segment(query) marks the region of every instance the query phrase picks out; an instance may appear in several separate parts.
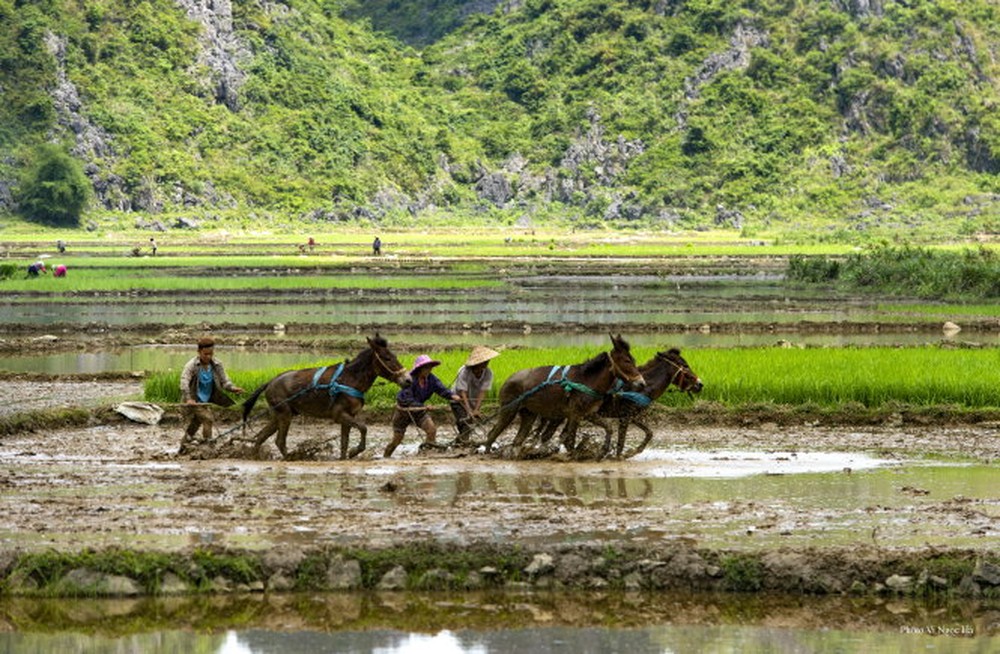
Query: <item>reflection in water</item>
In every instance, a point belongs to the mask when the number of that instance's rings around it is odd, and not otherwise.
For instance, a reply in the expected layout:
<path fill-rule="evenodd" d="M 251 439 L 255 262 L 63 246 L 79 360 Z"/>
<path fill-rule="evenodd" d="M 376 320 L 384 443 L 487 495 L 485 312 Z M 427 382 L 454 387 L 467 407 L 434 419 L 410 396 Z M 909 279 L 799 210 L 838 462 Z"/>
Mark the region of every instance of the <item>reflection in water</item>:
<path fill-rule="evenodd" d="M 939 602 L 901 598 L 672 594 L 566 593 L 523 594 L 443 593 L 349 593 L 124 600 L 0 600 L 0 651 L 62 654 L 67 651 L 106 652 L 198 652 L 232 654 L 287 652 L 417 653 L 426 654 L 513 652 L 633 653 L 774 651 L 957 652 L 995 652 L 1000 640 L 996 601 Z"/>

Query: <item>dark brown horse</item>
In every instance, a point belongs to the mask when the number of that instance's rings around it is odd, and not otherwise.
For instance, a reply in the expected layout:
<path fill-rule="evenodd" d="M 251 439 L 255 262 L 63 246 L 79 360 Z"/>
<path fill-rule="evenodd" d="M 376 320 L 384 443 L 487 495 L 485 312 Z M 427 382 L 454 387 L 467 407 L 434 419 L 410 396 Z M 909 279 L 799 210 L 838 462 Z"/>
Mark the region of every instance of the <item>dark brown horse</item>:
<path fill-rule="evenodd" d="M 287 433 L 293 416 L 299 414 L 314 417 L 329 418 L 341 425 L 340 459 L 353 458 L 366 449 L 367 426 L 359 415 L 364 405 L 364 394 L 379 376 L 403 386 L 411 382 L 409 374 L 390 350 L 385 339 L 376 334 L 374 338 L 367 338 L 368 347 L 350 361 L 332 366 L 294 370 L 281 373 L 255 390 L 243 403 L 243 421 L 245 426 L 251 410 L 260 395 L 264 394 L 272 411 L 268 424 L 254 436 L 254 451 L 258 454 L 262 444 L 277 431 L 276 444 L 283 458 L 287 455 L 286 444 Z M 360 443 L 348 452 L 350 428 L 360 431 Z"/>
<path fill-rule="evenodd" d="M 652 438 L 652 430 L 638 417 L 672 385 L 689 394 L 701 392 L 703 385 L 701 380 L 692 370 L 677 348 L 673 348 L 665 352 L 659 352 L 649 361 L 638 368 L 647 384 L 641 391 L 630 391 L 617 384 L 605 397 L 597 413 L 600 417 L 618 419 L 618 436 L 615 453 L 618 458 L 629 458 L 643 451 Z M 643 442 L 636 448 L 623 456 L 628 424 L 635 424 L 646 433 Z M 542 445 L 548 442 L 562 422 L 557 420 L 544 423 L 536 430 L 535 436 Z"/>
<path fill-rule="evenodd" d="M 639 427 L 645 434 L 644 441 L 634 450 L 629 452 L 626 459 L 643 451 L 652 438 L 652 430 L 643 422 L 638 419 L 642 413 L 672 385 L 684 392 L 691 394 L 701 392 L 703 385 L 700 379 L 692 370 L 677 348 L 673 348 L 665 352 L 659 352 L 649 361 L 639 368 L 647 385 L 640 391 L 613 391 L 607 395 L 598 412 L 599 416 L 618 419 L 618 436 L 615 453 L 617 457 L 623 457 L 627 430 L 630 423 Z"/>
<path fill-rule="evenodd" d="M 595 414 L 617 378 L 635 387 L 643 387 L 644 381 L 630 352 L 629 344 L 619 336 L 612 336 L 613 349 L 610 353 L 604 352 L 583 363 L 569 366 L 543 366 L 517 371 L 504 382 L 499 393 L 500 410 L 496 422 L 487 435 L 484 448 L 489 451 L 497 438 L 513 421 L 515 417 L 520 416 L 519 430 L 512 444 L 515 449 L 521 445 L 530 432 L 536 416 L 548 420 L 567 421 L 562 438 L 568 452 L 574 449 L 576 428 L 581 420 L 588 420 L 604 428 L 606 433 L 605 449 L 610 449 L 612 432 L 610 426 Z"/>

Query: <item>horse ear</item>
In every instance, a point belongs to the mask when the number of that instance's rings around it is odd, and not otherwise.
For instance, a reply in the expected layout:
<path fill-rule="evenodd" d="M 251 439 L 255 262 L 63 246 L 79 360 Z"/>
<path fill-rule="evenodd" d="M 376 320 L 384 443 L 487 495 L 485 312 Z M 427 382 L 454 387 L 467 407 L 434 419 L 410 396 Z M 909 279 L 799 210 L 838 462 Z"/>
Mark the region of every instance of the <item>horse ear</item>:
<path fill-rule="evenodd" d="M 679 348 L 673 347 L 675 348 L 671 348 L 668 352 L 668 355 L 680 356 L 681 352 Z"/>

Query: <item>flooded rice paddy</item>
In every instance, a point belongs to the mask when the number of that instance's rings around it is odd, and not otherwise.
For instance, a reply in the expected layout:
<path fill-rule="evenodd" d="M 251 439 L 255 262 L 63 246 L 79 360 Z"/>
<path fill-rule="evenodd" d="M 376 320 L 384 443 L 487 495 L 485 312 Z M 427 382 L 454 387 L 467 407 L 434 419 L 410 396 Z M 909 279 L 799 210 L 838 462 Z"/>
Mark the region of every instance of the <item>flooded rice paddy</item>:
<path fill-rule="evenodd" d="M 389 460 L 380 457 L 389 431 L 376 425 L 360 461 L 336 462 L 332 441 L 325 461 L 184 460 L 176 458 L 177 428 L 106 426 L 4 440 L 0 449 L 0 482 L 5 488 L 0 507 L 8 522 L 0 532 L 0 547 L 32 550 L 142 545 L 160 550 L 178 550 L 203 543 L 261 550 L 291 543 L 297 546 L 390 546 L 417 540 L 543 544 L 592 541 L 645 544 L 691 538 L 704 546 L 752 549 L 789 546 L 879 544 L 902 546 L 980 547 L 1000 537 L 1000 508 L 994 466 L 958 460 L 918 460 L 887 449 L 882 456 L 844 446 L 854 442 L 892 442 L 893 430 L 858 433 L 847 430 L 791 429 L 780 435 L 768 429 L 740 429 L 742 437 L 769 447 L 718 447 L 728 432 L 715 428 L 685 429 L 683 438 L 694 446 L 670 446 L 671 432 L 660 429 L 652 447 L 634 460 L 579 463 L 499 460 L 478 455 L 418 454 L 414 435 Z M 333 434 L 318 423 L 298 432 L 289 445 Z M 801 444 L 795 450 L 778 447 L 785 438 Z M 952 442 L 971 435 L 966 431 L 950 435 Z"/>
<path fill-rule="evenodd" d="M 316 461 L 282 461 L 269 449 L 261 460 L 180 457 L 180 419 L 171 414 L 160 426 L 124 422 L 8 434 L 0 438 L 0 552 L 61 551 L 111 547 L 183 552 L 205 547 L 271 551 L 350 546 L 374 548 L 429 540 L 458 547 L 474 542 L 655 547 L 679 542 L 738 551 L 961 549 L 994 552 L 1000 537 L 996 426 L 832 428 L 748 424 L 740 429 L 657 423 L 651 448 L 633 460 L 590 463 L 497 460 L 480 455 L 420 454 L 412 432 L 392 460 L 379 456 L 389 437 L 387 425 L 373 425 L 368 451 L 356 462 L 336 462 L 332 442 Z M 0 299 L 0 319 L 22 338 L 0 353 L 0 370 L 60 375 L 179 368 L 190 356 L 190 334 L 215 327 L 233 338 L 266 339 L 267 347 L 226 347 L 225 362 L 231 368 L 298 367 L 325 355 L 322 347 L 301 347 L 296 335 L 354 335 L 378 326 L 404 347 L 466 347 L 486 341 L 524 347 L 605 344 L 608 329 L 623 329 L 634 345 L 717 347 L 773 345 L 779 340 L 818 346 L 913 345 L 940 341 L 945 319 L 966 325 L 956 339 L 999 345 L 995 320 L 907 312 L 900 300 L 851 298 L 832 291 L 788 287 L 776 271 L 613 274 L 607 269 L 581 272 L 554 267 L 550 272 L 469 274 L 503 280 L 499 286 L 452 290 L 395 291 L 386 272 L 384 289 L 258 293 L 93 295 L 54 298 L 20 295 Z M 383 595 L 355 594 L 146 599 L 134 602 L 0 599 L 0 649 L 39 651 L 100 650 L 259 652 L 276 650 L 386 652 L 599 651 L 990 651 L 997 648 L 998 609 L 971 599 L 935 606 L 912 598 L 649 595 L 583 597 L 575 593 Z M 297 423 L 290 445 L 331 439 L 330 425 Z M 115 400 L 137 384 L 104 387 Z M 28 381 L 26 394 L 46 395 L 45 385 Z M 8 396 L 19 396 L 16 382 L 6 381 Z M 50 395 L 74 395 L 53 385 Z M 123 626 L 151 622 L 150 629 Z"/>

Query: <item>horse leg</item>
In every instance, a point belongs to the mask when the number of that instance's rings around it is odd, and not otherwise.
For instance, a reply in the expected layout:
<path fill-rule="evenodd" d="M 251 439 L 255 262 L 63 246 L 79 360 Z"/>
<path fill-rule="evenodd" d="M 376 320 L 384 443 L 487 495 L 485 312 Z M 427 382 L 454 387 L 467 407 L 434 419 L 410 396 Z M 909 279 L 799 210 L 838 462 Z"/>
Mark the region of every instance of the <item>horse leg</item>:
<path fill-rule="evenodd" d="M 277 415 L 272 415 L 268 422 L 254 437 L 254 442 L 253 451 L 255 456 L 259 456 L 261 447 L 266 440 L 277 431 L 278 427 Z"/>
<path fill-rule="evenodd" d="M 562 423 L 562 420 L 557 418 L 550 418 L 542 421 L 535 430 L 533 437 L 538 443 L 540 445 L 545 445 L 551 439 L 555 432 Z"/>
<path fill-rule="evenodd" d="M 576 447 L 576 431 L 578 426 L 579 418 L 572 417 L 567 419 L 566 423 L 562 431 L 560 439 L 567 452 L 572 453 Z"/>
<path fill-rule="evenodd" d="M 277 429 L 276 444 L 283 458 L 287 457 L 287 452 L 286 441 L 289 428 L 292 420 L 292 416 L 290 412 L 283 412 L 277 416 Z"/>
<path fill-rule="evenodd" d="M 605 433 L 605 440 L 598 460 L 604 459 L 610 451 L 611 447 L 612 433 L 612 428 L 603 418 L 595 414 L 591 414 L 584 418 L 587 422 L 601 427 Z"/>
<path fill-rule="evenodd" d="M 592 415 L 587 418 L 592 423 L 602 427 L 605 432 L 605 440 L 600 455 L 599 460 L 605 459 L 611 450 L 612 440 L 612 427 L 608 422 L 599 416 L 595 415 Z"/>
<path fill-rule="evenodd" d="M 349 434 L 352 427 L 356 428 L 359 432 L 359 442 L 357 446 L 347 452 L 347 458 L 355 458 L 366 449 L 366 443 L 367 427 L 365 423 L 359 420 L 342 424 L 341 441 L 341 459 L 345 458 L 344 453 L 347 449 L 349 442 Z"/>
<path fill-rule="evenodd" d="M 493 444 L 498 437 L 511 423 L 518 412 L 518 407 L 505 407 L 500 410 L 497 421 L 490 430 L 484 444 L 486 453 L 490 452 Z"/>
<path fill-rule="evenodd" d="M 625 458 L 629 458 L 633 457 L 644 450 L 652 438 L 653 434 L 652 430 L 645 424 L 637 419 L 633 419 L 631 424 L 634 424 L 644 431 L 645 435 L 644 439 L 637 448 L 629 452 Z"/>
<path fill-rule="evenodd" d="M 628 418 L 622 417 L 618 421 L 618 435 L 616 447 L 616 457 L 621 458 L 624 449 L 629 422 L 630 422 Z"/>
<path fill-rule="evenodd" d="M 517 448 L 521 446 L 529 434 L 537 416 L 536 414 L 526 409 L 522 409 L 519 413 L 520 417 L 520 422 L 518 431 L 512 443 L 512 448 Z"/>

